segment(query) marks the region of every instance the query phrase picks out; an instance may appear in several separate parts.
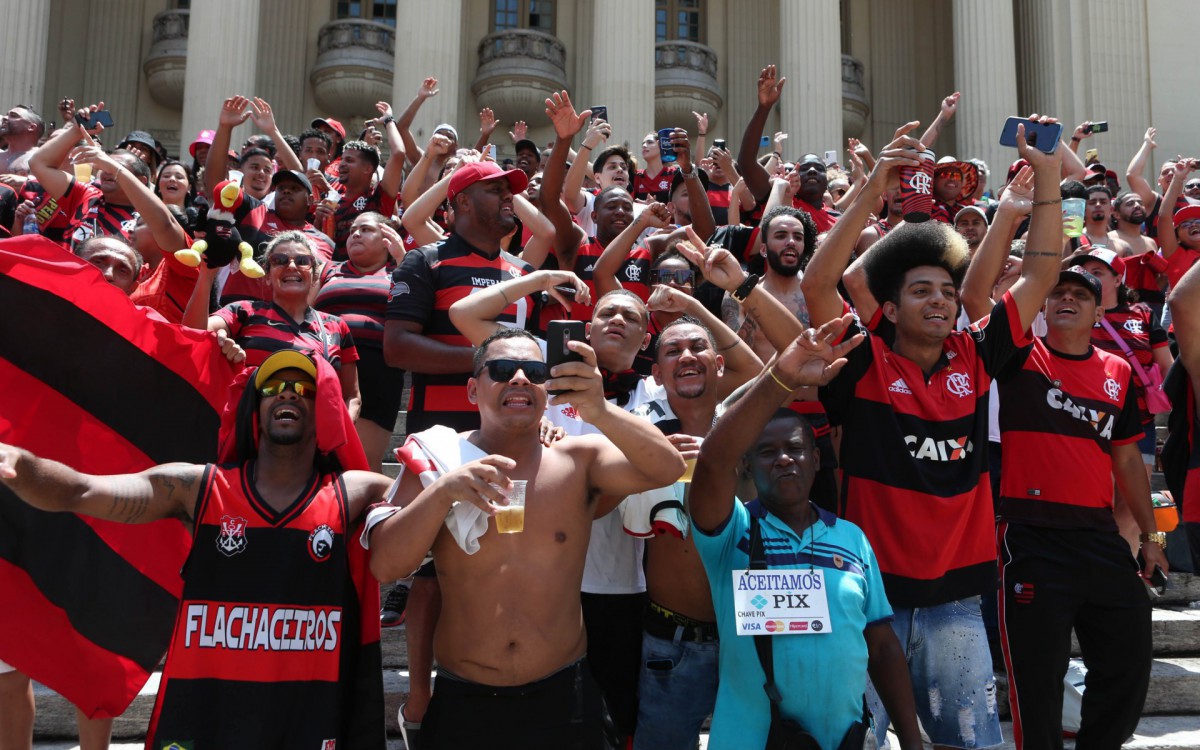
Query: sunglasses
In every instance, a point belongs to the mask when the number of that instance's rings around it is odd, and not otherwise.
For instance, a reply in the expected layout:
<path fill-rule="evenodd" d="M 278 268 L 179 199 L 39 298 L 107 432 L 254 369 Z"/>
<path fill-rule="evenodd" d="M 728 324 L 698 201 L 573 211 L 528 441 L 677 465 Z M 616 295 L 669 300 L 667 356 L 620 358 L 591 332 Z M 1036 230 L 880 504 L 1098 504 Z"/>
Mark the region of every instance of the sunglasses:
<path fill-rule="evenodd" d="M 311 400 L 316 398 L 316 385 L 312 381 L 304 380 L 269 379 L 259 389 L 260 396 L 271 397 L 279 395 L 284 391 L 290 389 L 298 396 Z"/>
<path fill-rule="evenodd" d="M 498 382 L 507 382 L 512 380 L 518 370 L 522 370 L 530 383 L 539 385 L 545 383 L 549 377 L 549 367 L 545 362 L 530 360 L 496 359 L 485 362 L 483 367 L 473 375 L 478 378 L 485 368 L 491 379 Z"/>
<path fill-rule="evenodd" d="M 298 268 L 305 268 L 314 265 L 314 258 L 310 255 L 289 256 L 281 253 L 275 253 L 270 256 L 268 260 L 271 267 L 280 268 L 287 268 L 293 261 Z"/>
<path fill-rule="evenodd" d="M 1191 182 L 1184 185 L 1186 186 L 1183 188 L 1188 191 L 1200 189 L 1200 182 Z"/>
<path fill-rule="evenodd" d="M 1177 226 L 1181 229 L 1188 229 L 1195 226 L 1200 226 L 1200 219 L 1192 219 L 1181 223 Z"/>
<path fill-rule="evenodd" d="M 663 270 L 655 269 L 650 271 L 650 278 L 651 284 L 674 284 L 682 286 L 694 284 L 695 272 L 690 269 Z"/>

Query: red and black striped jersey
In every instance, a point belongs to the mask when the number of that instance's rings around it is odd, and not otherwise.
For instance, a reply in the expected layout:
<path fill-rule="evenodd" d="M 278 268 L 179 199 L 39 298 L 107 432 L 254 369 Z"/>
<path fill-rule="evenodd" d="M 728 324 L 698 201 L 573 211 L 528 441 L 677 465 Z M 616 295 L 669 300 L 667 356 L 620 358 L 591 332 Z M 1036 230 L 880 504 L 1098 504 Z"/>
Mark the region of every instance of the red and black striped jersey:
<path fill-rule="evenodd" d="M 229 334 L 246 352 L 246 367 L 258 366 L 271 354 L 278 350 L 290 348 L 306 352 L 312 356 L 321 356 L 340 370 L 343 362 L 356 362 L 359 358 L 353 337 L 347 324 L 339 317 L 307 308 L 302 322 L 298 324 L 290 315 L 273 302 L 241 301 L 224 306 L 215 312 L 229 327 Z"/>
<path fill-rule="evenodd" d="M 279 747 L 384 747 L 383 722 L 368 712 L 382 710 L 382 676 L 360 674 L 362 652 L 379 643 L 364 645 L 362 620 L 375 615 L 360 608 L 356 567 L 350 563 L 350 533 L 346 492 L 340 477 L 313 473 L 305 488 L 286 510 L 277 511 L 259 495 L 253 481 L 253 462 L 242 465 L 207 466 L 196 510 L 192 549 L 183 569 L 184 589 L 148 735 L 147 748 L 177 747 L 198 750 Z"/>
<path fill-rule="evenodd" d="M 706 191 L 707 197 L 717 226 L 727 225 L 729 208 L 731 201 L 732 186 L 730 184 L 720 185 L 711 183 Z"/>
<path fill-rule="evenodd" d="M 821 206 L 815 206 L 798 197 L 793 197 L 792 204 L 793 207 L 806 213 L 811 217 L 816 227 L 818 234 L 827 232 L 834 226 L 841 214 L 835 211 L 830 211 Z"/>
<path fill-rule="evenodd" d="M 100 188 L 94 182 L 83 186 L 72 177 L 67 192 L 59 200 L 59 207 L 69 216 L 69 226 L 64 236 L 69 242 L 80 243 L 94 236 L 112 236 L 121 238 L 126 242 L 132 242 L 133 223 L 137 215 L 132 207 L 112 204 L 106 201 Z"/>
<path fill-rule="evenodd" d="M 917 364 L 893 351 L 880 335 L 869 334 L 866 341 L 848 354 L 848 364 L 819 394 L 832 423 L 844 426 L 841 448 L 843 515 L 863 529 L 877 553 L 890 601 L 900 607 L 930 606 L 984 593 L 995 584 L 994 516 L 987 461 L 988 393 L 992 375 L 1028 340 L 1010 295 L 1006 294 L 987 317 L 947 337 L 940 360 L 928 377 Z M 846 336 L 862 330 L 855 325 Z"/>
<path fill-rule="evenodd" d="M 306 220 L 302 226 L 293 226 L 285 222 L 272 211 L 267 211 L 264 206 L 260 209 L 256 206 L 244 220 L 252 224 L 239 224 L 239 230 L 245 241 L 256 247 L 256 255 L 261 253 L 259 247 L 277 235 L 287 231 L 301 231 L 316 247 L 319 263 L 325 264 L 333 259 L 333 243 L 331 239 Z M 258 278 L 251 278 L 239 272 L 232 272 L 221 289 L 219 302 L 222 306 L 242 300 L 252 300 L 271 301 L 273 297 L 268 274 Z M 264 270 L 268 270 L 266 259 L 260 258 Z M 245 201 L 255 200 L 250 196 L 246 196 Z"/>
<path fill-rule="evenodd" d="M 326 263 L 321 275 L 321 286 L 314 304 L 315 309 L 341 318 L 348 326 L 358 348 L 369 348 L 379 351 L 383 349 L 383 328 L 391 284 L 391 277 L 396 264 L 390 263 L 372 273 L 364 275 L 349 260 L 341 263 Z"/>
<path fill-rule="evenodd" d="M 1143 303 L 1130 306 L 1122 306 L 1106 311 L 1105 319 L 1132 351 L 1144 371 L 1153 366 L 1153 350 L 1169 346 L 1168 338 L 1152 309 Z M 1101 324 L 1092 329 L 1091 341 L 1093 345 L 1122 359 L 1126 359 L 1123 351 Z M 1145 399 L 1145 387 L 1135 373 L 1136 406 L 1143 424 L 1148 423 L 1154 417 L 1148 410 Z"/>
<path fill-rule="evenodd" d="M 1051 350 L 1042 339 L 1036 339 L 996 375 L 1000 390 L 999 424 L 1001 433 L 1002 461 L 999 515 L 1002 520 L 1055 528 L 1117 530 L 1113 517 L 1112 446 L 1136 442 L 1144 435 L 1134 399 L 1129 398 L 1133 375 L 1129 364 L 1121 355 L 1113 355 L 1093 346 L 1085 355 L 1071 355 Z"/>
<path fill-rule="evenodd" d="M 662 169 L 656 176 L 650 177 L 645 169 L 639 169 L 635 171 L 633 185 L 633 200 L 644 200 L 651 198 L 656 201 L 664 203 L 669 202 L 672 181 L 679 168 L 673 164 L 664 164 Z"/>
<path fill-rule="evenodd" d="M 503 250 L 489 257 L 453 232 L 446 240 L 408 252 L 393 274 L 385 319 L 420 324 L 422 335 L 449 345 L 467 347 L 471 345 L 450 320 L 449 309 L 455 301 L 505 280 L 533 272 L 532 266 Z M 407 430 L 409 434 L 437 425 L 445 425 L 461 431 L 479 428 L 478 409 L 468 400 L 465 387 L 471 373 L 434 374 L 414 372 L 409 409 L 407 415 Z M 536 319 L 533 299 L 526 297 L 509 305 L 498 319 L 501 324 L 529 329 Z"/>
<path fill-rule="evenodd" d="M 60 199 L 50 195 L 40 183 L 31 176 L 25 183 L 20 192 L 19 197 L 20 201 L 30 200 L 34 205 L 41 235 L 59 244 L 65 248 L 70 250 L 70 242 L 67 236 L 67 230 L 70 225 L 70 216 L 60 208 Z"/>
<path fill-rule="evenodd" d="M 392 216 L 396 205 L 396 195 L 387 195 L 380 184 L 366 194 L 350 198 L 346 195 L 345 185 L 337 184 L 336 189 L 343 194 L 334 213 L 333 221 L 334 225 L 334 260 L 341 261 L 347 260 L 346 245 L 353 222 L 360 214 L 367 212 L 377 212 L 386 217 Z"/>

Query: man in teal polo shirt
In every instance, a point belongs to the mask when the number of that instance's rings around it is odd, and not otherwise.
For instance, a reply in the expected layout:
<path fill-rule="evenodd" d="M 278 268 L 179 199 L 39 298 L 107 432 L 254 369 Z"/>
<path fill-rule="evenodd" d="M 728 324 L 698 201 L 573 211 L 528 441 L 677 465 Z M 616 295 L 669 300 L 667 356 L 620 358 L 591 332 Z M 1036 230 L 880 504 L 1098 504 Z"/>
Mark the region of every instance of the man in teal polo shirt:
<path fill-rule="evenodd" d="M 861 341 L 861 334 L 834 346 L 851 319 L 847 316 L 804 334 L 755 380 L 746 394 L 723 414 L 702 445 L 689 500 L 696 545 L 708 573 L 721 641 L 718 693 L 709 742 L 710 750 L 764 746 L 770 726 L 770 702 L 764 689 L 765 677 L 752 635 L 771 636 L 775 682 L 781 696 L 780 712 L 809 731 L 824 750 L 836 750 L 853 723 L 861 719 L 868 672 L 895 725 L 903 750 L 922 748 L 910 681 L 902 649 L 890 625 L 892 616 L 873 551 L 859 527 L 815 507 L 808 496 L 819 461 L 811 426 L 800 415 L 780 407 L 795 387 L 825 385 L 846 361 L 839 358 Z M 751 523 L 756 518 L 768 569 L 759 575 L 749 574 Z M 734 495 L 739 469 L 749 474 L 760 498 L 744 506 Z"/>

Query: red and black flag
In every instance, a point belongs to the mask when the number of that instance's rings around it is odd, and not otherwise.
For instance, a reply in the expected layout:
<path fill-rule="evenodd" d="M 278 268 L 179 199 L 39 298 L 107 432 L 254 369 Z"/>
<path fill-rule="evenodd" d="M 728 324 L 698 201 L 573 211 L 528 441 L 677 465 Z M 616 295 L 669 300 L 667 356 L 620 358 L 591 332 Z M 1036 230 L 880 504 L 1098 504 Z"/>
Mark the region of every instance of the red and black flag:
<path fill-rule="evenodd" d="M 215 459 L 220 417 L 234 373 L 210 334 L 170 324 L 150 310 L 136 306 L 89 265 L 41 237 L 29 236 L 0 241 L 0 439 L 91 474 L 129 473 L 172 461 L 204 463 Z M 134 526 L 33 509 L 0 486 L 0 659 L 62 694 L 92 718 L 121 715 L 158 664 L 168 645 L 182 585 L 180 570 L 190 548 L 190 537 L 180 520 L 167 520 Z"/>

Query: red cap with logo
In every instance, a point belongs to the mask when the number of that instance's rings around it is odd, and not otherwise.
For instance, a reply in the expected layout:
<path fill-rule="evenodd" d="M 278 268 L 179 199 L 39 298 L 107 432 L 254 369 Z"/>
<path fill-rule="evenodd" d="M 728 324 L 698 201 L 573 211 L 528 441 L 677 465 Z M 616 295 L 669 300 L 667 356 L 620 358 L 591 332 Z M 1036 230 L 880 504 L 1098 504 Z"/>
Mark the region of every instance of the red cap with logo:
<path fill-rule="evenodd" d="M 528 184 L 528 178 L 524 172 L 518 169 L 504 170 L 492 161 L 481 161 L 467 164 L 456 170 L 450 180 L 447 191 L 447 200 L 452 201 L 457 194 L 479 181 L 498 179 L 502 177 L 508 180 L 511 191 L 515 194 L 524 191 Z"/>

